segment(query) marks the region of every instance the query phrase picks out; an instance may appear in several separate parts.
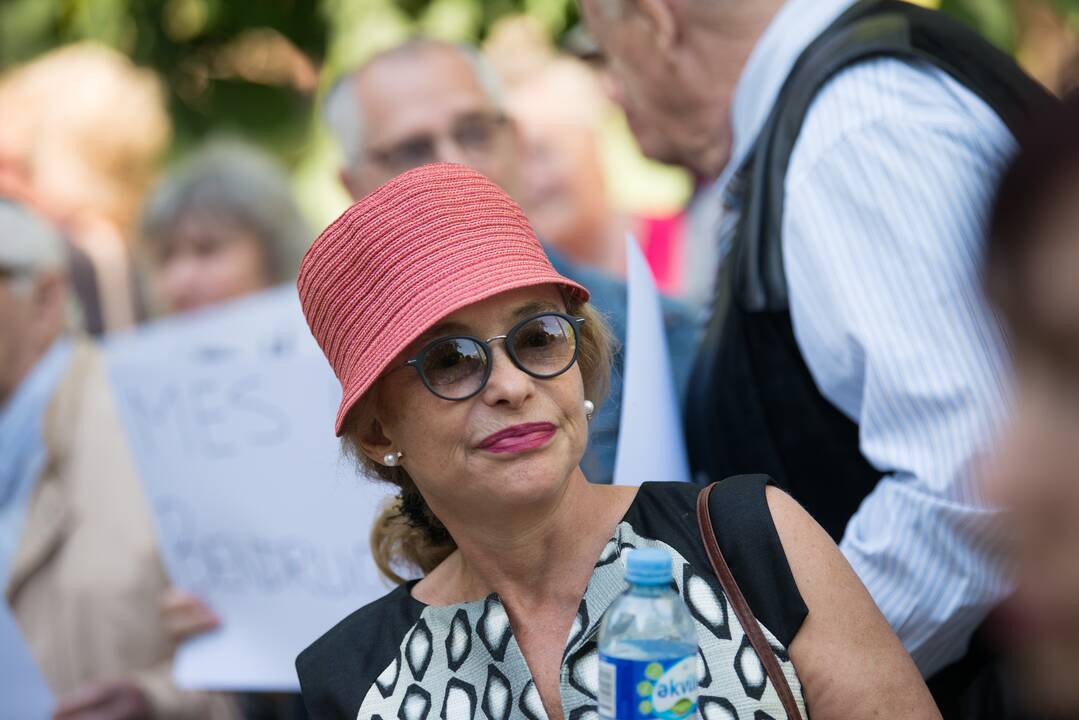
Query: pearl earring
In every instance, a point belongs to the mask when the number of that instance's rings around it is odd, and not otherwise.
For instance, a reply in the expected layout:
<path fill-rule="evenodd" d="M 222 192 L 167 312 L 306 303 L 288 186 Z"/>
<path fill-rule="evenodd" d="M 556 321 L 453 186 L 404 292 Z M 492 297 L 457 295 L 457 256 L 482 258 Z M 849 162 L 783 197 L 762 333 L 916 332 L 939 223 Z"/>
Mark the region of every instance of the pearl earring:
<path fill-rule="evenodd" d="M 593 416 L 595 410 L 595 406 L 593 402 L 589 400 L 585 400 L 583 404 L 587 420 L 591 420 Z"/>
<path fill-rule="evenodd" d="M 388 467 L 394 467 L 398 465 L 403 456 L 403 452 L 399 451 L 397 452 L 390 452 L 385 454 L 383 459 L 384 461 L 384 465 Z"/>

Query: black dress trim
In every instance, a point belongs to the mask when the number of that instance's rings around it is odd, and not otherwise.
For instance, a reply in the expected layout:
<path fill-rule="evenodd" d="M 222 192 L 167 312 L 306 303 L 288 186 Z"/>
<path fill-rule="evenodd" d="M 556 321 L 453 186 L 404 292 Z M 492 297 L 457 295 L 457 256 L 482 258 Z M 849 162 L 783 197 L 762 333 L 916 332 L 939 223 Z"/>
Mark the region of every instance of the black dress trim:
<path fill-rule="evenodd" d="M 808 609 L 798 589 L 768 507 L 765 492 L 766 485 L 775 483 L 766 475 L 741 475 L 725 479 L 712 490 L 709 500 L 709 509 L 718 543 L 730 568 L 750 607 L 759 621 L 766 626 L 785 648 L 789 647 L 808 614 Z"/>
<path fill-rule="evenodd" d="M 379 689 L 389 695 L 393 690 L 391 684 L 396 682 L 405 659 L 398 656 L 402 639 L 419 620 L 425 606 L 411 596 L 411 590 L 417 581 L 411 581 L 396 588 L 378 600 L 355 611 L 323 635 L 297 657 L 296 664 L 303 700 L 311 719 L 354 717 L 372 683 L 386 685 Z M 384 678 L 378 677 L 395 662 L 397 671 Z"/>

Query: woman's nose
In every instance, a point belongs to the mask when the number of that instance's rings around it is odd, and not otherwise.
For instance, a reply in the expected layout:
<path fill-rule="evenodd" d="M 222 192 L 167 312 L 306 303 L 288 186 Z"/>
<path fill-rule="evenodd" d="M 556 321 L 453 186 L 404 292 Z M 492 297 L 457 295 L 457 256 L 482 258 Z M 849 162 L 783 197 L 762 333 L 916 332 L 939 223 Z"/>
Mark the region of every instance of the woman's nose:
<path fill-rule="evenodd" d="M 516 408 L 531 395 L 534 389 L 534 379 L 515 365 L 512 361 L 505 347 L 505 342 L 500 340 L 492 343 L 491 373 L 483 393 L 483 400 L 491 405 L 506 404 Z"/>

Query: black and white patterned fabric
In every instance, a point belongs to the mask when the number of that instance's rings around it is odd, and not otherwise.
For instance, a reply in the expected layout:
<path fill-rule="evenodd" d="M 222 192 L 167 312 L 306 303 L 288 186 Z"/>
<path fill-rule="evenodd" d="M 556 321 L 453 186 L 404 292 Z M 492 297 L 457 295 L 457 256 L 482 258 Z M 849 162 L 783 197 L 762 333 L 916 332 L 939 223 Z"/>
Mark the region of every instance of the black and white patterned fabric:
<path fill-rule="evenodd" d="M 411 625 L 402 628 L 399 644 L 390 648 L 364 647 L 364 629 L 370 641 L 379 642 L 387 635 L 387 619 L 376 610 L 365 619 L 363 609 L 302 654 L 297 664 L 311 718 L 344 718 L 396 720 L 547 719 L 545 712 L 505 611 L 496 594 L 482 600 L 442 607 L 425 606 L 399 590 L 395 610 L 407 605 Z M 699 564 L 699 553 L 686 551 L 686 542 L 696 538 L 696 525 L 662 539 L 633 525 L 638 515 L 632 507 L 599 557 L 566 644 L 561 675 L 561 699 L 566 720 L 598 719 L 596 694 L 598 684 L 597 631 L 604 612 L 625 588 L 624 573 L 627 553 L 637 547 L 656 547 L 671 553 L 674 563 L 674 580 L 696 623 L 699 645 L 701 718 L 731 720 L 785 717 L 780 700 L 751 644 L 707 565 L 702 570 L 684 555 L 691 554 Z M 368 655 L 367 662 L 355 663 L 340 657 L 331 671 L 357 664 L 357 673 L 374 677 L 356 677 L 348 699 L 314 674 L 327 671 L 332 655 L 350 652 L 348 646 Z M 801 703 L 801 685 L 783 644 L 761 623 L 766 638 L 776 648 L 780 664 L 795 695 Z M 647 495 L 666 491 L 667 484 L 648 484 L 633 505 L 647 504 Z M 696 497 L 683 488 L 676 491 L 680 502 Z M 350 635 L 349 643 L 334 642 L 334 632 Z M 388 659 L 379 666 L 379 652 Z"/>

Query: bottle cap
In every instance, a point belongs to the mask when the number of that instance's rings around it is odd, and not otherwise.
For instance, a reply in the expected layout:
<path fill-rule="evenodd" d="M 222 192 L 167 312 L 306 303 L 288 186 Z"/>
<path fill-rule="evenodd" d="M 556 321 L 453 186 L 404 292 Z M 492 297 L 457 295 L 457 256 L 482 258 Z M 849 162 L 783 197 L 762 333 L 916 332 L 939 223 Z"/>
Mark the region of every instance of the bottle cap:
<path fill-rule="evenodd" d="M 640 548 L 629 552 L 626 569 L 626 579 L 629 583 L 641 585 L 666 585 L 672 580 L 672 562 L 670 554 L 660 549 L 650 548 Z"/>

